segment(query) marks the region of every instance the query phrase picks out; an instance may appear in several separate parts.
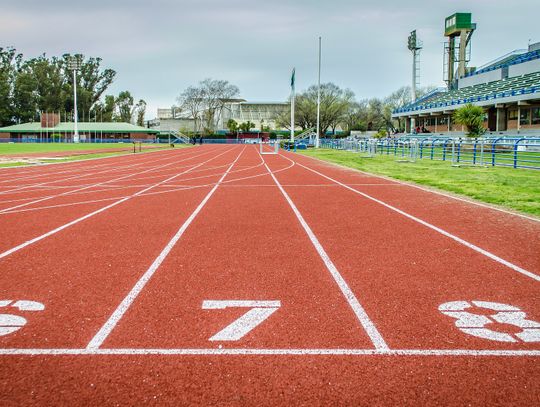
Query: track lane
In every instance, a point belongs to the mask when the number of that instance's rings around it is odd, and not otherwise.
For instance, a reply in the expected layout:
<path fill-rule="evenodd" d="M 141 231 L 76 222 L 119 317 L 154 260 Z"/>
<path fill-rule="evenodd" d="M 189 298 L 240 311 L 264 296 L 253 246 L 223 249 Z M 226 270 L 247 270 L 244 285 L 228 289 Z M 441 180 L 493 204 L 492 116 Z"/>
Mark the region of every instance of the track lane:
<path fill-rule="evenodd" d="M 387 203 L 443 229 L 491 252 L 498 256 L 520 265 L 526 269 L 540 270 L 540 221 L 536 221 L 520 216 L 460 200 L 395 181 L 369 174 L 333 165 L 326 162 L 297 154 L 284 154 L 297 162 L 331 177 L 355 189 Z M 357 183 L 391 184 L 387 187 L 368 185 L 350 185 Z M 319 178 L 325 182 L 329 181 Z"/>
<path fill-rule="evenodd" d="M 466 335 L 454 326 L 455 320 L 439 312 L 438 307 L 445 302 L 479 300 L 506 303 L 520 307 L 534 320 L 540 320 L 539 288 L 537 283 L 494 261 L 364 197 L 343 188 L 325 194 L 314 189 L 285 188 L 328 251 L 330 256 L 342 271 L 355 292 L 362 292 L 368 314 L 372 316 L 391 348 L 447 349 L 540 349 L 540 343 L 501 343 Z M 301 176 L 307 183 L 316 183 L 323 177 L 296 165 L 294 173 L 283 172 L 276 177 L 285 184 Z"/>
<path fill-rule="evenodd" d="M 11 348 L 84 347 L 106 319 L 111 308 L 115 306 L 139 277 L 180 223 L 186 219 L 211 187 L 182 191 L 164 196 L 149 196 L 129 201 L 32 245 L 32 257 L 21 251 L 0 260 L 1 267 L 0 284 L 2 295 L 7 299 L 39 301 L 45 305 L 45 310 L 38 312 L 9 311 L 28 319 L 27 325 L 15 333 L 7 336 L 0 336 L 1 348 Z M 229 162 L 234 152 L 230 149 L 220 149 L 206 159 L 208 163 Z M 199 164 L 207 165 L 200 157 Z"/>
<path fill-rule="evenodd" d="M 67 223 L 77 222 L 81 219 L 86 217 L 93 216 L 96 211 L 101 211 L 108 210 L 109 207 L 121 204 L 127 200 L 132 199 L 174 178 L 175 174 L 179 173 L 178 169 L 174 169 L 174 165 L 177 161 L 175 157 L 170 158 L 172 167 L 167 172 L 159 174 L 150 186 L 143 188 L 138 188 L 136 192 L 112 202 L 90 202 L 85 205 L 80 205 L 69 207 L 64 210 L 57 210 L 53 208 L 47 212 L 47 216 L 37 216 L 32 212 L 7 213 L 0 216 L 0 224 L 5 233 L 5 238 L 0 241 L 0 258 L 6 255 L 7 251 L 12 250 L 19 245 L 34 239 L 37 239 L 46 234 L 55 233 L 54 230 L 58 228 L 63 228 Z M 190 157 L 187 157 L 185 162 L 181 160 L 183 165 L 198 159 L 199 155 L 194 155 Z M 96 195 L 102 198 L 104 194 L 102 193 Z M 115 192 L 109 192 L 114 196 Z M 64 201 L 71 198 L 63 198 Z"/>
<path fill-rule="evenodd" d="M 159 268 L 103 344 L 107 348 L 129 347 L 142 348 L 232 348 L 243 347 L 254 348 L 307 347 L 340 348 L 355 347 L 374 348 L 372 344 L 305 234 L 294 215 L 264 167 L 256 150 L 252 146 L 237 163 L 254 169 L 235 180 L 235 174 L 228 175 L 229 185 L 256 185 L 252 188 L 219 188 L 199 216 L 172 249 Z M 239 340 L 213 342 L 208 339 L 246 312 L 247 308 L 232 308 L 221 310 L 206 310 L 202 308 L 204 300 L 243 300 L 280 301 L 281 307 L 258 327 Z M 261 182 L 273 187 L 261 190 L 258 186 Z"/>

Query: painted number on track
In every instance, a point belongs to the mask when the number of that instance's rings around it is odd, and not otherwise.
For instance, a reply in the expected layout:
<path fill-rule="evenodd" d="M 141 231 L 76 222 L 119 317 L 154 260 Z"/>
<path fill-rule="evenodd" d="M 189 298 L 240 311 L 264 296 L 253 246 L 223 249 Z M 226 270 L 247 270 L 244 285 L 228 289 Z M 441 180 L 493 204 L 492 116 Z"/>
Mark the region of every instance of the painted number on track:
<path fill-rule="evenodd" d="M 454 301 L 445 303 L 439 306 L 439 309 L 443 314 L 455 319 L 455 326 L 463 332 L 470 335 L 490 340 L 504 342 L 540 342 L 540 323 L 532 320 L 527 319 L 527 314 L 517 307 L 510 305 L 501 303 L 481 301 Z M 496 331 L 488 327 L 496 328 L 496 324 L 507 324 L 522 329 L 517 333 L 504 332 L 504 326 L 498 326 Z M 486 315 L 485 309 L 493 312 Z M 475 309 L 477 312 L 484 311 L 480 313 L 475 313 Z"/>
<path fill-rule="evenodd" d="M 281 305 L 280 301 L 232 300 L 205 300 L 202 304 L 202 309 L 223 309 L 232 307 L 251 308 L 251 309 L 209 339 L 211 341 L 237 341 L 243 337 L 271 316 Z"/>
<path fill-rule="evenodd" d="M 3 336 L 11 334 L 22 328 L 28 322 L 25 318 L 18 315 L 0 313 L 0 336 Z M 30 311 L 41 311 L 45 309 L 44 305 L 38 302 L 25 300 L 14 301 L 12 300 L 0 300 L 0 311 L 1 313 L 5 307 L 10 311 L 15 311 L 16 309 L 23 312 Z"/>

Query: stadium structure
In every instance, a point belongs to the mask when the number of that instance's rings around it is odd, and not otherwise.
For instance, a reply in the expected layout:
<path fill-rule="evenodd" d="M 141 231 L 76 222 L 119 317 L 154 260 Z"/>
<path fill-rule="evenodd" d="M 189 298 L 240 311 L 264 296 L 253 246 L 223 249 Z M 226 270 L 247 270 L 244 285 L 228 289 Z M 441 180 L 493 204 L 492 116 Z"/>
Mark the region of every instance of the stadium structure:
<path fill-rule="evenodd" d="M 0 128 L 0 141 L 37 142 L 46 142 L 55 141 L 72 142 L 75 131 L 75 127 L 74 122 L 60 122 L 60 114 L 56 113 L 42 113 L 41 118 L 39 122 L 29 122 Z M 93 122 L 78 122 L 78 132 L 80 136 L 80 141 L 87 142 L 98 142 L 130 140 L 154 140 L 159 131 L 127 123 L 91 121 Z"/>
<path fill-rule="evenodd" d="M 540 134 L 540 43 L 530 44 L 527 49 L 516 50 L 506 54 L 478 68 L 467 67 L 467 63 L 470 59 L 470 41 L 472 34 L 476 28 L 476 24 L 472 23 L 470 13 L 456 13 L 445 20 L 445 36 L 449 38 L 445 46 L 444 77 L 448 87 L 435 89 L 411 103 L 394 111 L 391 117 L 405 119 L 407 133 L 415 132 L 418 127 L 427 132 L 450 135 L 463 135 L 463 127 L 453 122 L 452 117 L 454 111 L 468 103 L 483 107 L 485 111 L 484 126 L 489 133 L 520 134 Z"/>
<path fill-rule="evenodd" d="M 253 131 L 262 131 L 263 128 L 271 130 L 283 130 L 275 120 L 281 114 L 289 112 L 290 106 L 290 102 L 250 102 L 244 99 L 231 99 L 224 101 L 224 105 L 218 117 L 215 118 L 215 127 L 217 131 L 227 131 L 227 122 L 231 119 L 235 120 L 238 124 L 249 122 L 253 123 Z M 159 108 L 157 112 L 157 118 L 148 122 L 150 128 L 162 131 L 172 131 L 180 129 L 180 131 L 185 132 L 195 131 L 195 122 L 192 116 L 185 114 L 187 113 L 174 107 L 172 108 Z"/>

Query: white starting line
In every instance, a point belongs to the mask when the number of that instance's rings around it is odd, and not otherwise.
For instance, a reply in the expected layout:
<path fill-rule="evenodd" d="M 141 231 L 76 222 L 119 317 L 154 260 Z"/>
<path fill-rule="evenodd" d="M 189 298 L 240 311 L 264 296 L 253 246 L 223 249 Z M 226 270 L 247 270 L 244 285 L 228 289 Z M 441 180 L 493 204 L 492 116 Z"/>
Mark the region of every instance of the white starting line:
<path fill-rule="evenodd" d="M 540 350 L 484 350 L 462 349 L 330 349 L 299 348 L 294 349 L 242 348 L 219 349 L 209 348 L 175 348 L 171 349 L 149 348 L 90 348 L 64 349 L 60 348 L 48 349 L 0 349 L 0 356 L 55 356 L 128 355 L 165 355 L 188 356 L 217 356 L 221 355 L 242 356 L 390 356 L 447 357 L 540 357 Z"/>

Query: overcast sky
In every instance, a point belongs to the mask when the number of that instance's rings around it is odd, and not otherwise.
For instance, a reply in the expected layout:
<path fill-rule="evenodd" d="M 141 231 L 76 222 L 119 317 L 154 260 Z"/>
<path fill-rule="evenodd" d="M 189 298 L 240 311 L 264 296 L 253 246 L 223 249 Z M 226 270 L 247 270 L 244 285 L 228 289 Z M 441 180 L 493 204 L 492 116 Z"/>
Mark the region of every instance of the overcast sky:
<path fill-rule="evenodd" d="M 117 70 L 117 78 L 108 93 L 130 90 L 136 99 L 143 98 L 148 102 L 147 118 L 155 117 L 157 107 L 170 107 L 184 88 L 205 78 L 224 79 L 238 86 L 242 97 L 251 101 L 270 101 L 287 100 L 291 68 L 296 66 L 298 91 L 317 82 L 317 37 L 323 36 L 322 82 L 330 81 L 354 91 L 357 98 L 382 97 L 411 82 L 411 55 L 406 46 L 408 33 L 415 28 L 424 45 L 421 57 L 421 85 L 442 85 L 442 63 L 444 18 L 456 12 L 472 12 L 477 28 L 472 40 L 472 66 L 478 66 L 515 49 L 527 47 L 528 42 L 540 42 L 538 0 L 380 0 L 376 1 L 346 0 L 99 0 L 87 1 L 65 0 L 0 0 L 0 47 L 12 46 L 29 58 L 44 53 L 51 56 L 69 52 L 102 57 L 104 66 Z"/>

